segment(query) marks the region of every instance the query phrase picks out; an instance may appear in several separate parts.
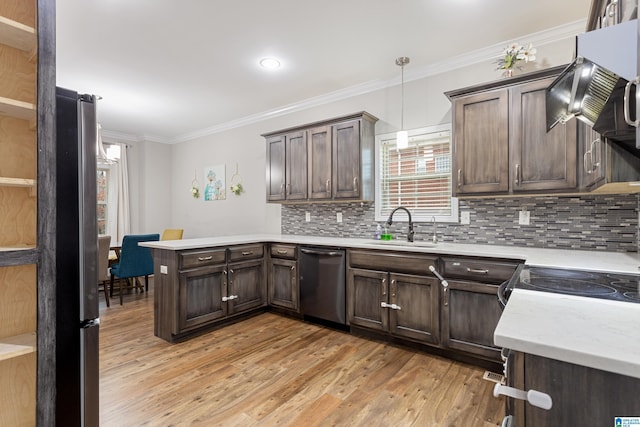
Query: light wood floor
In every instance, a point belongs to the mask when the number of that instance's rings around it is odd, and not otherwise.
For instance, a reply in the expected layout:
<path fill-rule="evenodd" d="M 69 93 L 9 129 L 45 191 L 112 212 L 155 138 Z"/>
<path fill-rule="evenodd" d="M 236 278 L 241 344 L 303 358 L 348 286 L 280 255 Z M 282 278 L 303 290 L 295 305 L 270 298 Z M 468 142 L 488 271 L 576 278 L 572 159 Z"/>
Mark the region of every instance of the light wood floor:
<path fill-rule="evenodd" d="M 270 313 L 266 313 L 179 344 L 169 344 L 153 335 L 153 291 L 148 294 L 126 295 L 123 307 L 115 300 L 108 309 L 101 303 L 100 382 L 100 414 L 102 426 L 319 426 L 451 426 L 470 427 L 499 425 L 504 415 L 504 400 L 492 397 L 492 383 L 482 380 L 483 369 L 374 341 L 355 337 L 349 334 Z"/>

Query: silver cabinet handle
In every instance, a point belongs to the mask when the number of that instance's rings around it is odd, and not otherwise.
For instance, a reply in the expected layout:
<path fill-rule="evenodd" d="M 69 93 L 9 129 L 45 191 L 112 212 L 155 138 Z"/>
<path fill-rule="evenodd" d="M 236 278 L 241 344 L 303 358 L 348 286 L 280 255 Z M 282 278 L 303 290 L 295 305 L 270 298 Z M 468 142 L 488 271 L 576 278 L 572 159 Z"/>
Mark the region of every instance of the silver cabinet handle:
<path fill-rule="evenodd" d="M 384 308 L 390 308 L 394 310 L 401 310 L 401 307 L 395 304 L 389 304 L 385 302 L 381 302 L 381 307 Z"/>
<path fill-rule="evenodd" d="M 386 278 L 382 278 L 381 280 L 382 290 L 382 295 L 385 296 L 386 296 L 387 293 L 386 288 Z"/>
<path fill-rule="evenodd" d="M 291 184 L 287 184 L 286 186 L 287 190 L 287 194 L 290 195 L 291 195 Z"/>
<path fill-rule="evenodd" d="M 285 194 L 285 184 L 283 183 L 282 182 L 281 187 L 280 193 L 283 195 Z"/>
<path fill-rule="evenodd" d="M 583 158 L 583 166 L 584 170 L 587 174 L 591 174 L 593 171 L 593 157 L 591 151 L 588 151 L 584 153 Z M 592 162 L 590 166 L 588 166 L 588 162 Z"/>
<path fill-rule="evenodd" d="M 606 6 L 605 10 L 604 19 L 602 25 L 604 27 L 611 25 L 616 25 L 619 23 L 618 10 L 617 6 L 618 0 L 613 0 Z M 608 22 L 611 18 L 611 24 Z"/>
<path fill-rule="evenodd" d="M 213 256 L 209 256 L 205 257 L 198 257 L 198 261 L 202 262 L 203 261 L 208 261 L 213 259 Z"/>
<path fill-rule="evenodd" d="M 353 180 L 353 190 L 356 191 L 358 190 L 358 177 L 354 177 Z"/>
<path fill-rule="evenodd" d="M 518 164 L 516 164 L 515 177 L 515 185 L 518 186 L 520 185 L 520 178 L 519 180 L 520 172 L 520 165 Z"/>
<path fill-rule="evenodd" d="M 228 296 L 222 297 L 222 301 L 224 302 L 236 299 L 238 299 L 238 296 L 236 295 L 232 295 Z"/>
<path fill-rule="evenodd" d="M 253 255 L 253 251 L 243 251 L 242 254 L 244 256 L 246 256 Z"/>
<path fill-rule="evenodd" d="M 460 169 L 458 169 L 457 176 L 457 187 L 460 188 L 461 188 L 462 184 L 462 170 Z"/>
<path fill-rule="evenodd" d="M 283 254 L 283 255 L 288 253 L 288 251 L 286 250 L 277 250 L 278 255 L 279 254 Z"/>
<path fill-rule="evenodd" d="M 489 270 L 485 269 L 475 269 L 467 268 L 467 272 L 470 273 L 485 274 L 485 275 L 489 273 Z"/>
<path fill-rule="evenodd" d="M 292 272 L 293 271 L 295 270 L 295 266 L 291 266 L 290 268 Z"/>
<path fill-rule="evenodd" d="M 332 180 L 328 179 L 326 181 L 326 192 L 329 193 L 331 192 L 331 181 Z"/>
<path fill-rule="evenodd" d="M 630 115 L 630 92 L 632 85 L 638 86 L 640 83 L 640 76 L 629 82 L 625 86 L 623 107 L 624 113 L 624 119 L 627 124 L 636 128 L 640 126 L 640 119 L 636 118 L 636 120 L 631 120 Z M 636 101 L 638 97 L 639 97 L 640 93 L 636 90 Z M 638 115 L 636 111 L 636 116 Z"/>
<path fill-rule="evenodd" d="M 591 172 L 595 172 L 595 171 L 600 165 L 600 153 L 599 146 L 597 150 L 596 147 L 596 143 L 598 146 L 601 142 L 600 138 L 599 138 L 592 141 L 589 153 L 590 153 L 591 161 Z M 593 159 L 596 157 L 597 161 Z"/>

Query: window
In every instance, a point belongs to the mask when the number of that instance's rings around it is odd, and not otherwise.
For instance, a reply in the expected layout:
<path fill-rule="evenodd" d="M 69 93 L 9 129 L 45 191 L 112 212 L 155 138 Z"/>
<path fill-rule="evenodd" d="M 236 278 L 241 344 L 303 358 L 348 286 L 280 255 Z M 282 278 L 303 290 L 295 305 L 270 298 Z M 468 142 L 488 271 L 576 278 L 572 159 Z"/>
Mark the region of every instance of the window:
<path fill-rule="evenodd" d="M 115 166 L 120 157 L 120 146 L 116 144 L 103 144 L 106 152 L 106 159 L 98 158 L 97 171 L 97 210 L 98 234 L 111 234 L 114 238 L 115 226 L 115 222 L 117 214 L 117 175 L 115 170 Z"/>
<path fill-rule="evenodd" d="M 431 221 L 434 216 L 439 222 L 458 222 L 458 210 L 457 199 L 452 197 L 451 146 L 451 125 L 441 125 L 409 131 L 409 146 L 405 149 L 398 150 L 396 146 L 395 133 L 376 136 L 377 165 L 376 172 L 376 221 L 385 221 L 393 209 L 402 205 L 410 210 L 414 221 Z M 405 216 L 400 216 L 398 220 L 404 220 Z"/>

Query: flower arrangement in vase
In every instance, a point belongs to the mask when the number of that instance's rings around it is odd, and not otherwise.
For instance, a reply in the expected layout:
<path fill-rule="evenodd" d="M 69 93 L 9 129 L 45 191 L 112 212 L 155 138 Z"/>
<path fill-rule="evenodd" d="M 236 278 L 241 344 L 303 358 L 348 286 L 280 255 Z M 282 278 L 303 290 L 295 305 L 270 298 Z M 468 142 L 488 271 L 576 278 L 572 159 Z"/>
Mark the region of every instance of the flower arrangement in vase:
<path fill-rule="evenodd" d="M 497 60 L 498 70 L 504 70 L 503 74 L 507 77 L 512 77 L 514 68 L 521 69 L 520 62 L 524 62 L 526 63 L 534 61 L 535 59 L 536 50 L 530 42 L 526 47 L 517 43 L 513 43 L 504 49 L 502 57 Z"/>

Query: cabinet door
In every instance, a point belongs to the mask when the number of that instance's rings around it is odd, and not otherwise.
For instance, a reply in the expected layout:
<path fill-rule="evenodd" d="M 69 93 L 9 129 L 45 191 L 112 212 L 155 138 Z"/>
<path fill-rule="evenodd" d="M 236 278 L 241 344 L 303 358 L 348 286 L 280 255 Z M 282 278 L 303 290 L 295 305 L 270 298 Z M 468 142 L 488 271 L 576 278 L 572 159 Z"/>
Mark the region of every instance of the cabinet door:
<path fill-rule="evenodd" d="M 388 274 L 385 272 L 348 268 L 347 285 L 348 319 L 350 324 L 377 330 L 388 331 L 388 309 L 381 307 L 381 302 L 388 302 Z"/>
<path fill-rule="evenodd" d="M 456 99 L 454 103 L 454 154 L 456 169 L 453 177 L 454 183 L 454 190 L 455 194 L 476 193 L 490 193 L 505 192 L 509 190 L 508 157 L 509 144 L 508 125 L 508 90 L 501 89 Z"/>
<path fill-rule="evenodd" d="M 227 304 L 222 299 L 226 292 L 226 277 L 225 265 L 181 271 L 179 277 L 179 313 L 178 330 L 174 333 L 179 333 L 195 327 L 204 325 L 227 315 Z"/>
<path fill-rule="evenodd" d="M 243 312 L 255 308 L 261 307 L 266 305 L 266 287 L 264 259 L 239 263 L 229 264 L 228 275 L 228 290 L 227 299 L 229 306 L 228 310 L 229 314 L 233 314 Z"/>
<path fill-rule="evenodd" d="M 360 194 L 360 120 L 353 120 L 346 122 L 337 124 L 332 126 L 332 143 L 333 147 L 332 174 L 332 179 L 333 195 L 335 199 L 344 198 L 358 198 Z"/>
<path fill-rule="evenodd" d="M 297 262 L 294 260 L 272 258 L 271 261 L 269 277 L 269 305 L 293 310 L 297 312 L 299 309 L 299 291 L 297 277 Z"/>
<path fill-rule="evenodd" d="M 434 278 L 392 273 L 388 276 L 390 280 L 390 303 L 396 305 L 389 309 L 389 326 L 392 334 L 427 343 L 438 344 L 440 336 L 438 281 Z"/>
<path fill-rule="evenodd" d="M 330 199 L 332 196 L 332 187 L 331 183 L 332 175 L 332 151 L 331 126 L 321 126 L 309 130 L 308 134 L 309 142 L 309 199 Z"/>
<path fill-rule="evenodd" d="M 286 135 L 286 197 L 287 200 L 303 200 L 307 198 L 307 140 L 305 131 L 301 131 Z"/>
<path fill-rule="evenodd" d="M 510 138 L 511 149 L 510 172 L 513 191 L 542 190 L 564 190 L 576 188 L 577 127 L 576 120 L 571 120 L 564 124 L 559 124 L 547 133 L 546 126 L 546 109 L 545 90 L 554 79 L 552 78 L 532 82 L 516 86 L 511 88 L 510 123 Z"/>
<path fill-rule="evenodd" d="M 519 425 L 542 427 L 571 426 L 613 426 L 615 417 L 636 416 L 640 413 L 640 400 L 637 395 L 640 388 L 640 379 L 529 354 L 524 354 L 524 390 L 532 389 L 549 394 L 554 402 L 551 410 L 546 410 L 524 403 L 525 420 L 517 420 Z"/>
<path fill-rule="evenodd" d="M 465 281 L 448 280 L 449 285 L 447 291 L 443 292 L 442 305 L 442 340 L 444 345 L 451 348 L 479 355 L 493 360 L 500 361 L 500 348 L 495 346 L 493 342 L 493 334 L 502 312 L 497 296 L 498 286 Z"/>
<path fill-rule="evenodd" d="M 267 137 L 266 170 L 267 196 L 267 201 L 276 201 L 285 199 L 285 139 L 284 135 L 280 135 L 268 138 Z"/>
<path fill-rule="evenodd" d="M 582 122 L 578 122 L 579 164 L 578 162 L 579 174 L 581 179 L 579 183 L 580 188 L 592 190 L 605 181 L 605 146 L 599 134 L 592 129 L 589 125 Z"/>

